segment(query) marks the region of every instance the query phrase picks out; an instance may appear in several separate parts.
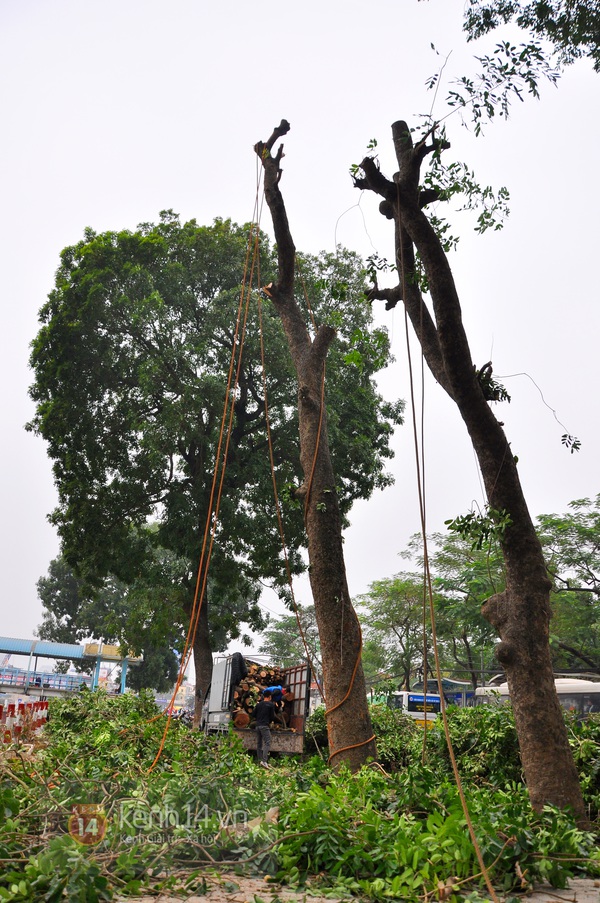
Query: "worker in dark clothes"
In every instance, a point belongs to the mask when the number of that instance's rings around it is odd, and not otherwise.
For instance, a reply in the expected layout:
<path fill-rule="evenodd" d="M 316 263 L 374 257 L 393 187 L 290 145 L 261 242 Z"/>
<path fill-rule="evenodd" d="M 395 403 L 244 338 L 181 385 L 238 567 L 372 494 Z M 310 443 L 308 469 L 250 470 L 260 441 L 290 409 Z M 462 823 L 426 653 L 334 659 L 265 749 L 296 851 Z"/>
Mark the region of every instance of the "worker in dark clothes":
<path fill-rule="evenodd" d="M 272 694 L 268 691 L 264 691 L 262 700 L 255 707 L 253 715 L 256 723 L 257 743 L 257 755 L 259 765 L 268 769 L 268 760 L 271 743 L 271 737 L 270 724 L 275 718 L 275 707 L 272 701 Z"/>

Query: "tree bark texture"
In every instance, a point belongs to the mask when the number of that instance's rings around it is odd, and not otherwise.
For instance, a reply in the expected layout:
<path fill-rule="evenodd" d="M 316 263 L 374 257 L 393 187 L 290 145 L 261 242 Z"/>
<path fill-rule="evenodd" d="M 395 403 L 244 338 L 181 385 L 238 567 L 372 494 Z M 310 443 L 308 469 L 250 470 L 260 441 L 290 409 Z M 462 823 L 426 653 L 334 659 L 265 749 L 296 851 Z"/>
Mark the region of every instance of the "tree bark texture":
<path fill-rule="evenodd" d="M 438 142 L 414 144 L 406 122 L 393 123 L 392 132 L 399 169 L 392 182 L 383 176 L 373 159 L 367 157 L 361 165 L 364 177 L 355 180 L 357 187 L 374 191 L 383 198 L 379 210 L 395 222 L 397 267 L 403 278 L 394 290 L 373 289 L 369 297 L 386 299 L 388 308 L 402 299 L 431 372 L 458 407 L 478 459 L 490 508 L 507 513 L 511 521 L 500 539 L 506 568 L 506 590 L 485 602 L 482 613 L 496 629 L 500 638 L 496 655 L 506 671 L 518 735 L 524 772 L 533 808 L 540 810 L 546 803 L 572 808 L 579 820 L 584 820 L 584 808 L 578 777 L 568 742 L 562 711 L 555 689 L 549 645 L 550 587 L 544 557 L 524 497 L 514 457 L 501 424 L 493 415 L 472 357 L 462 321 L 460 304 L 447 256 L 422 207 L 437 197 L 435 191 L 419 192 L 420 166 L 427 155 L 440 147 Z M 432 314 L 424 302 L 415 273 L 414 248 L 419 253 L 429 284 Z"/>
<path fill-rule="evenodd" d="M 202 604 L 194 637 L 192 649 L 195 672 L 195 701 L 193 726 L 198 729 L 201 725 L 203 707 L 212 677 L 212 651 L 210 639 L 208 616 L 208 602 L 206 597 Z"/>
<path fill-rule="evenodd" d="M 323 390 L 326 358 L 329 346 L 335 337 L 335 329 L 320 325 L 312 339 L 294 295 L 295 273 L 295 249 L 280 188 L 282 144 L 275 157 L 271 155 L 272 145 L 290 129 L 284 119 L 266 143 L 260 142 L 254 147 L 263 164 L 265 197 L 272 216 L 278 255 L 278 281 L 265 289 L 281 319 L 298 379 L 298 396 L 300 459 L 305 481 L 302 489 L 309 561 L 309 574 L 320 638 L 331 762 L 335 767 L 343 762 L 354 771 L 369 759 L 377 757 L 367 702 L 361 659 L 362 644 L 360 627 L 348 590 L 342 543 L 342 524 L 337 499 L 335 481 L 329 448 Z"/>

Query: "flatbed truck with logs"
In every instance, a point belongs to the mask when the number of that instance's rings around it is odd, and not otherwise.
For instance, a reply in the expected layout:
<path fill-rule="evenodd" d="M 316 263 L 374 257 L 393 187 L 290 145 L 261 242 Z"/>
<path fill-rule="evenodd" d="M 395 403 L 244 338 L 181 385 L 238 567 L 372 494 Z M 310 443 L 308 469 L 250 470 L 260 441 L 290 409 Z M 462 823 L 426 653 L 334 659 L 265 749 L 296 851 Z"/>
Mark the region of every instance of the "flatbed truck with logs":
<path fill-rule="evenodd" d="M 257 750 L 257 736 L 253 726 L 252 713 L 264 690 L 272 686 L 289 687 L 286 702 L 286 718 L 282 717 L 271 725 L 271 751 L 287 754 L 303 753 L 305 726 L 309 711 L 311 672 L 307 662 L 286 668 L 267 666 L 243 657 L 240 652 L 214 661 L 212 680 L 203 714 L 204 728 L 207 733 L 225 732 L 232 728 L 247 750 Z"/>

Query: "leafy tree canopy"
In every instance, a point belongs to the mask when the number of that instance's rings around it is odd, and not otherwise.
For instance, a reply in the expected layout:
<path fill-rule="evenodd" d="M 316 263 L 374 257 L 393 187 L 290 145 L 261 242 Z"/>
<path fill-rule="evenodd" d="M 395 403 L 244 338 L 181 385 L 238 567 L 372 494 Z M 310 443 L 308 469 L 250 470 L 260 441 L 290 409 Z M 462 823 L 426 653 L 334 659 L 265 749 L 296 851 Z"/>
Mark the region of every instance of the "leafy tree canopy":
<path fill-rule="evenodd" d="M 198 566 L 232 349 L 236 316 L 246 266 L 249 228 L 218 219 L 208 228 L 191 221 L 182 225 L 173 211 L 165 211 L 158 224 L 144 223 L 136 231 L 96 233 L 88 228 L 81 242 L 62 251 L 55 287 L 40 314 L 41 328 L 32 346 L 31 363 L 35 376 L 30 392 L 37 409 L 29 428 L 47 440 L 60 502 L 51 517 L 61 537 L 65 560 L 87 587 L 102 587 L 107 579 L 121 581 L 138 597 L 143 612 L 189 610 Z M 371 329 L 370 309 L 363 299 L 363 271 L 359 258 L 340 247 L 336 254 L 298 257 L 306 294 L 300 301 L 317 319 L 338 326 L 338 340 L 329 357 L 327 396 L 330 408 L 329 428 L 342 512 L 347 513 L 353 501 L 391 482 L 384 463 L 392 455 L 389 440 L 394 425 L 401 422 L 401 403 L 387 404 L 376 391 L 372 377 L 390 358 L 386 332 Z M 258 603 L 259 579 L 271 579 L 284 593 L 284 567 L 273 502 L 266 432 L 257 319 L 257 295 L 252 296 L 239 377 L 209 589 L 211 629 L 223 637 L 239 634 L 241 621 L 257 628 L 264 625 Z M 296 388 L 279 321 L 268 301 L 263 302 L 266 374 L 275 469 L 285 508 L 286 532 L 293 571 L 304 567 L 298 550 L 303 542 L 302 506 L 295 493 L 301 482 L 297 451 Z M 263 235 L 258 263 L 262 285 L 270 281 L 275 257 Z"/>
<path fill-rule="evenodd" d="M 511 21 L 536 37 L 550 42 L 560 63 L 566 66 L 582 56 L 592 59 L 595 71 L 600 71 L 600 7 L 597 0 L 535 0 L 529 3 L 518 0 L 469 0 L 465 13 L 464 27 L 470 39 L 475 39 Z"/>

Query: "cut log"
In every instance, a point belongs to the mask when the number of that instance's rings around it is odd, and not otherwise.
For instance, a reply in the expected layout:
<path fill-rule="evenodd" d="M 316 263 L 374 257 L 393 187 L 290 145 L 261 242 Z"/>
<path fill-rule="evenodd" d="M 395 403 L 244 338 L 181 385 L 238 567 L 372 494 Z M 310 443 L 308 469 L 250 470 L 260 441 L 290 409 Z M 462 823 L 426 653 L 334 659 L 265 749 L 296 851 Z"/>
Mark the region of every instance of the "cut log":
<path fill-rule="evenodd" d="M 239 728 L 244 728 L 249 724 L 250 720 L 250 716 L 246 711 L 241 711 L 234 715 L 234 725 Z"/>

